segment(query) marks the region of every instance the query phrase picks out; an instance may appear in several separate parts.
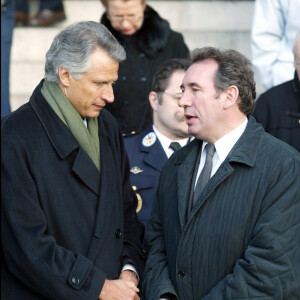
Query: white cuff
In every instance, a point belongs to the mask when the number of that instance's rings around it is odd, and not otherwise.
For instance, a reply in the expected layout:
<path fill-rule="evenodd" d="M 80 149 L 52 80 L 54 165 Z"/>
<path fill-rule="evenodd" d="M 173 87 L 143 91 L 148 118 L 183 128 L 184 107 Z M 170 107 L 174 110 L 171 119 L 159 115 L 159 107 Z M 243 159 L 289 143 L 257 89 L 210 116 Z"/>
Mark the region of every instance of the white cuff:
<path fill-rule="evenodd" d="M 140 277 L 139 279 L 139 275 L 135 267 L 131 264 L 125 264 L 122 269 L 122 271 L 126 270 L 130 270 L 134 272 L 137 276 L 138 281 L 139 283 Z"/>

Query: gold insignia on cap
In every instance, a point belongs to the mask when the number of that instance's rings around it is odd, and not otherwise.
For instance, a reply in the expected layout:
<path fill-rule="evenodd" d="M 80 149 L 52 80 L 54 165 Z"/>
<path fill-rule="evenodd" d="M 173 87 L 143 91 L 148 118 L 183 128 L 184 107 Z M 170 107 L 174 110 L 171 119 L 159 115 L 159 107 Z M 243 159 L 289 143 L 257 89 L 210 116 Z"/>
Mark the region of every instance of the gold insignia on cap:
<path fill-rule="evenodd" d="M 135 166 L 131 168 L 130 172 L 134 173 L 132 174 L 137 174 L 143 172 L 143 170 L 142 170 L 137 166 Z"/>

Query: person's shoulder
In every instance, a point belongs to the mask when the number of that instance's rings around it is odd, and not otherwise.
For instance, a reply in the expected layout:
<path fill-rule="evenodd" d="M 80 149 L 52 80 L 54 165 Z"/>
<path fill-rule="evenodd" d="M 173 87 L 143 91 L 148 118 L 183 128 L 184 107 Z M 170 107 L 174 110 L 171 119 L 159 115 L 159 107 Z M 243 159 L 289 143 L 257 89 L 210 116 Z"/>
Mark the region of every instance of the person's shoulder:
<path fill-rule="evenodd" d="M 119 127 L 117 122 L 116 120 L 110 112 L 104 108 L 104 109 L 101 110 L 99 115 L 98 118 L 98 119 L 102 120 L 106 129 L 106 130 L 111 131 L 118 131 Z"/>
<path fill-rule="evenodd" d="M 280 164 L 288 159 L 293 159 L 295 158 L 300 159 L 300 153 L 293 147 L 281 140 L 266 132 L 264 132 L 263 137 L 263 138 L 260 149 L 260 155 L 262 160 L 267 159 L 271 162 L 271 164 Z"/>
<path fill-rule="evenodd" d="M 124 139 L 125 145 L 127 150 L 134 148 L 139 149 L 141 145 L 146 147 L 150 147 L 151 146 L 156 142 L 157 138 L 155 133 L 153 130 L 152 126 L 151 125 L 148 129 L 140 133 L 133 133 L 124 135 Z"/>
<path fill-rule="evenodd" d="M 294 90 L 293 89 L 293 80 L 288 80 L 290 81 L 285 82 L 273 87 L 261 94 L 257 100 L 257 103 L 259 103 L 259 101 L 272 101 L 274 104 L 274 101 L 281 101 L 284 99 L 280 98 L 290 91 Z"/>
<path fill-rule="evenodd" d="M 1 119 L 1 134 L 5 134 L 6 133 L 11 134 L 12 131 L 17 131 L 23 129 L 21 128 L 25 128 L 27 123 L 31 123 L 34 121 L 35 117 L 34 118 L 34 113 L 30 104 L 26 103 L 20 107 L 16 110 Z"/>
<path fill-rule="evenodd" d="M 141 138 L 142 133 L 139 133 L 134 132 L 127 134 L 123 134 L 123 137 L 126 148 L 131 148 L 133 146 L 138 146 L 139 142 Z"/>

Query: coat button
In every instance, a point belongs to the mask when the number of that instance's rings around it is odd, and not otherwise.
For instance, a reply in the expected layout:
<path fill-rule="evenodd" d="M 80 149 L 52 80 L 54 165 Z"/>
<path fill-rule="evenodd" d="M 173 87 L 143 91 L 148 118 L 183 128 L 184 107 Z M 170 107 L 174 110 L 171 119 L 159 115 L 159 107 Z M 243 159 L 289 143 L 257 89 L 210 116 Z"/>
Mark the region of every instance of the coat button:
<path fill-rule="evenodd" d="M 144 58 L 145 56 L 145 54 L 144 53 L 140 53 L 139 56 L 140 58 Z"/>
<path fill-rule="evenodd" d="M 142 82 L 146 82 L 147 80 L 147 78 L 145 77 L 141 77 L 140 80 Z"/>
<path fill-rule="evenodd" d="M 124 81 L 128 78 L 126 76 L 122 76 L 121 79 L 123 81 Z"/>
<path fill-rule="evenodd" d="M 117 230 L 116 228 L 115 234 L 117 238 L 121 238 L 122 234 L 121 230 L 118 228 Z"/>
<path fill-rule="evenodd" d="M 77 276 L 73 276 L 71 280 L 71 281 L 74 286 L 78 286 L 80 284 L 80 280 Z"/>
<path fill-rule="evenodd" d="M 183 278 L 185 274 L 184 271 L 178 271 L 178 276 L 181 278 Z"/>

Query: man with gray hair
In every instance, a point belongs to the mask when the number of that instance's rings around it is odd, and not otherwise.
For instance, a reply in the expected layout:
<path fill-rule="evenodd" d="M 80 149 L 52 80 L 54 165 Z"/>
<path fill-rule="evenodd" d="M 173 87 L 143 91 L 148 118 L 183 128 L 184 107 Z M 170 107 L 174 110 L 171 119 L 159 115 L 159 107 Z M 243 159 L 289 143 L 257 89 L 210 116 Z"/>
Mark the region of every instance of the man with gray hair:
<path fill-rule="evenodd" d="M 125 51 L 107 29 L 101 24 L 94 22 L 81 22 L 69 26 L 56 36 L 46 56 L 45 77 L 33 92 L 30 101 L 2 120 L 1 166 L 2 170 L 1 185 L 1 212 L 1 247 L 2 251 L 1 292 L 2 299 L 81 299 L 139 299 L 137 286 L 143 272 L 145 253 L 142 244 L 144 228 L 136 216 L 137 199 L 129 184 L 129 165 L 121 134 L 113 117 L 103 109 L 106 104 L 114 101 L 112 85 L 117 79 L 119 62 L 125 60 Z"/>
<path fill-rule="evenodd" d="M 241 54 L 233 50 L 222 51 L 211 47 L 205 47 L 194 51 L 191 65 L 186 72 L 181 86 L 183 94 L 178 104 L 183 107 L 189 134 L 195 136 L 194 140 L 186 146 L 176 151 L 167 162 L 162 172 L 151 216 L 146 226 L 145 240 L 149 248 L 148 258 L 146 263 L 143 287 L 146 300 L 171 299 L 194 300 L 249 299 L 300 299 L 300 257 L 299 253 L 300 237 L 300 155 L 295 149 L 264 132 L 264 128 L 251 117 L 255 104 L 255 84 L 250 62 Z"/>

